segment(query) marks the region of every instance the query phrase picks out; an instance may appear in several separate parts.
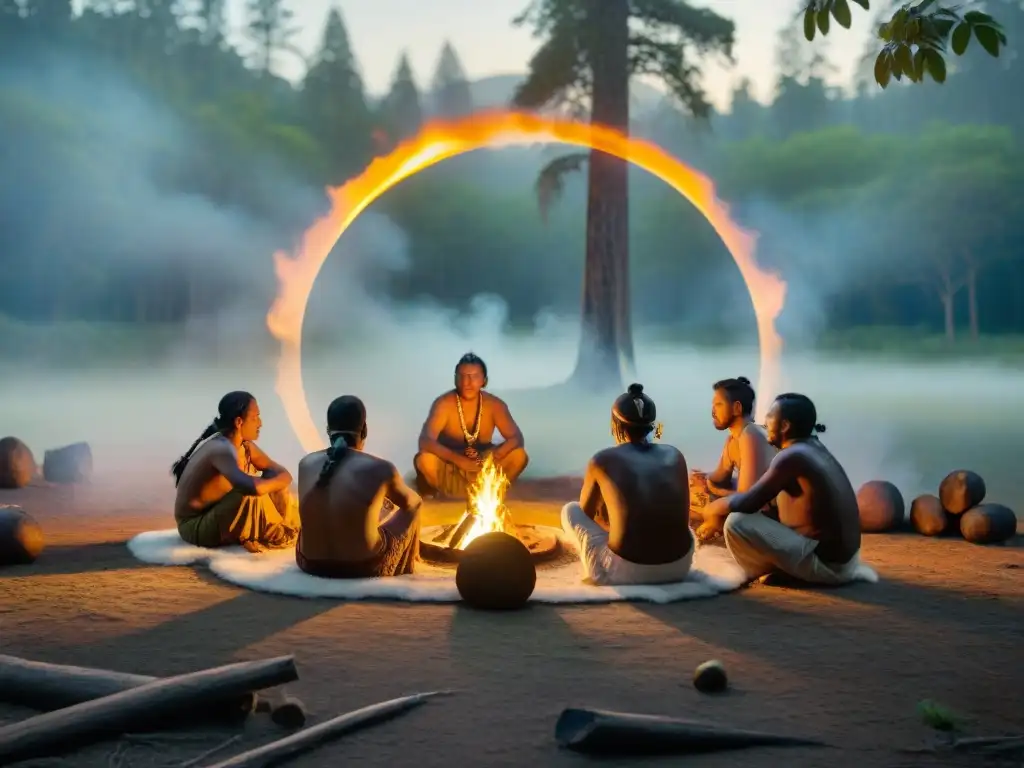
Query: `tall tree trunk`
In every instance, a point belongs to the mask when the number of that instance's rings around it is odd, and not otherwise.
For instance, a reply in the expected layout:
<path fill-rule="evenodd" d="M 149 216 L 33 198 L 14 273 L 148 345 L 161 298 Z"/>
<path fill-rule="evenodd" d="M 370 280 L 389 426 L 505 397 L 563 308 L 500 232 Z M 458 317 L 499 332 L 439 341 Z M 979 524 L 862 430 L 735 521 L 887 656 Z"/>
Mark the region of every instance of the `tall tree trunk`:
<path fill-rule="evenodd" d="M 591 151 L 588 173 L 587 233 L 582 306 L 582 337 L 573 380 L 589 387 L 621 386 L 623 373 L 632 371 L 634 358 L 631 326 L 629 268 L 628 164 L 602 152 Z M 588 45 L 592 52 L 592 122 L 629 133 L 628 0 L 603 0 L 592 5 L 587 24 Z"/>
<path fill-rule="evenodd" d="M 965 258 L 967 264 L 966 277 L 966 283 L 968 294 L 968 303 L 970 334 L 972 341 L 978 342 L 980 336 L 979 327 L 977 296 L 976 290 L 977 274 L 977 267 L 971 254 L 967 251 Z"/>
<path fill-rule="evenodd" d="M 955 330 L 954 303 L 955 295 L 951 290 L 942 294 L 941 298 L 944 310 L 945 335 L 947 340 L 951 344 L 955 342 L 956 336 Z"/>

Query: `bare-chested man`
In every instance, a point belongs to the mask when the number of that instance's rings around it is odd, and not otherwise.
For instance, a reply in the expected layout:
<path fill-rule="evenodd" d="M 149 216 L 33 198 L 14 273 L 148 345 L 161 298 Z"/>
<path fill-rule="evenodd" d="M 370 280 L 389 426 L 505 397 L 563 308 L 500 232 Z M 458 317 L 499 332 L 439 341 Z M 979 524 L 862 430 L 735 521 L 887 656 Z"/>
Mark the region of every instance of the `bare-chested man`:
<path fill-rule="evenodd" d="M 768 414 L 766 425 L 769 441 L 780 450 L 763 477 L 748 491 L 729 496 L 730 513 L 725 523 L 725 543 L 733 557 L 751 580 L 778 570 L 798 580 L 812 583 L 837 584 L 849 581 L 858 564 L 861 539 L 858 505 L 855 492 L 843 468 L 816 436 L 826 429 L 817 423 L 817 413 L 813 402 L 803 394 L 788 393 L 778 396 Z M 772 499 L 778 499 L 778 521 L 771 519 L 759 511 Z"/>
<path fill-rule="evenodd" d="M 240 544 L 253 552 L 265 548 L 283 548 L 295 544 L 299 525 L 289 491 L 293 476 L 283 467 L 271 459 L 253 442 L 258 438 L 262 424 L 259 408 L 255 398 L 247 392 L 237 391 L 224 395 L 218 406 L 218 415 L 191 447 L 172 467 L 176 487 L 175 516 L 179 533 L 186 543 L 203 547 L 215 547 Z"/>
<path fill-rule="evenodd" d="M 562 527 L 577 543 L 585 579 L 599 585 L 652 584 L 684 581 L 690 570 L 695 543 L 688 525 L 689 495 L 688 473 L 685 459 L 677 448 L 652 442 L 650 434 L 656 430 L 656 406 L 640 384 L 633 384 L 613 403 L 611 427 L 616 444 L 595 454 L 588 466 L 579 503 L 569 503 L 562 509 Z M 600 523 L 599 519 L 607 519 L 607 529 Z"/>
<path fill-rule="evenodd" d="M 729 515 L 728 498 L 735 493 L 748 491 L 766 471 L 776 452 L 769 442 L 763 429 L 754 423 L 755 391 L 746 377 L 717 381 L 713 386 L 712 418 L 715 428 L 728 434 L 717 468 L 707 476 L 707 489 L 712 500 L 701 512 L 702 521 L 696 533 L 698 540 L 707 541 L 721 535 L 725 518 Z"/>
<path fill-rule="evenodd" d="M 363 451 L 368 432 L 365 406 L 358 397 L 342 396 L 331 402 L 327 414 L 327 430 L 332 447 L 306 456 L 299 465 L 299 513 L 303 525 L 295 555 L 299 568 L 310 574 L 327 578 L 369 578 L 412 574 L 418 558 L 421 498 L 407 486 L 393 464 Z"/>
<path fill-rule="evenodd" d="M 461 358 L 455 368 L 455 388 L 437 398 L 433 403 L 419 437 L 419 451 L 414 459 L 419 489 L 422 494 L 454 498 L 464 497 L 488 454 L 511 483 L 520 476 L 528 464 L 523 435 L 503 400 L 483 391 L 488 381 L 486 363 L 471 351 Z M 495 428 L 505 441 L 495 446 L 492 441 Z"/>

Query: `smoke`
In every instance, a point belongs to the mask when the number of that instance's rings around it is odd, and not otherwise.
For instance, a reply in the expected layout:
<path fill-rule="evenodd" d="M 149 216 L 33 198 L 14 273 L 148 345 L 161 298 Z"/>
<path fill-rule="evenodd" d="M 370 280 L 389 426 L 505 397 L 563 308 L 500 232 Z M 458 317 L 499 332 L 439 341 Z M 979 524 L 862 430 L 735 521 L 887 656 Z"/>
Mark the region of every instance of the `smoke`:
<path fill-rule="evenodd" d="M 85 439 L 93 445 L 100 478 L 168 493 L 167 468 L 213 418 L 217 401 L 226 390 L 245 389 L 255 393 L 264 416 L 263 448 L 291 467 L 302 454 L 274 390 L 274 351 L 264 320 L 276 288 L 271 255 L 295 247 L 303 228 L 326 209 L 324 194 L 290 177 L 268 159 L 260 161 L 251 198 L 269 207 L 267 216 L 225 205 L 171 183 L 175 164 L 194 135 L 174 113 L 97 63 L 65 58 L 42 68 L 27 65 L 0 71 L 0 89 L 23 92 L 62 115 L 69 165 L 25 152 L 20 167 L 34 169 L 30 188 L 16 186 L 9 174 L 0 184 L 3 219 L 22 223 L 5 234 L 5 245 L 28 252 L 44 247 L 43 235 L 58 228 L 95 272 L 130 277 L 141 267 L 190 268 L 224 287 L 206 313 L 193 317 L 162 359 L 125 357 L 127 365 L 105 359 L 68 373 L 43 367 L 7 366 L 0 390 L 0 433 L 22 436 L 40 455 L 44 449 Z M 386 297 L 388 279 L 410 269 L 410 244 L 399 226 L 372 209 L 358 220 L 332 254 L 311 297 L 305 328 L 304 384 L 313 419 L 319 424 L 331 399 L 345 392 L 361 396 L 369 408 L 370 449 L 409 470 L 419 430 L 432 400 L 451 386 L 453 364 L 468 349 L 480 354 L 489 364 L 491 389 L 505 397 L 525 433 L 533 475 L 579 474 L 592 454 L 609 443 L 609 402 L 556 388 L 573 370 L 579 336 L 578 318 L 552 309 L 538 313 L 532 331 L 511 331 L 508 305 L 493 295 L 479 294 L 462 313 L 424 301 L 399 304 Z M 856 482 L 879 476 L 899 480 L 906 493 L 920 489 L 919 455 L 913 450 L 897 455 L 942 404 L 959 398 L 969 383 L 865 363 L 858 367 L 795 354 L 786 364 L 786 386 L 813 396 L 829 429 L 826 437 Z M 658 404 L 667 442 L 681 446 L 693 467 L 711 468 L 721 449 L 722 435 L 712 429 L 709 411 L 712 381 L 741 374 L 756 380 L 756 349 L 696 348 L 654 341 L 642 328 L 638 330 L 638 378 Z M 821 328 L 828 295 L 864 267 L 856 257 L 857 223 L 832 220 L 810 226 L 761 203 L 740 213 L 743 224 L 762 231 L 762 259 L 783 269 L 790 290 L 783 323 L 787 340 L 808 340 Z M 713 311 L 728 319 L 740 297 L 717 289 L 713 278 L 691 294 L 711 298 L 691 312 Z M 891 389 L 905 393 L 915 377 L 924 376 L 931 390 L 926 410 L 891 396 Z M 489 160 L 494 175 L 481 180 L 499 187 L 501 169 Z"/>

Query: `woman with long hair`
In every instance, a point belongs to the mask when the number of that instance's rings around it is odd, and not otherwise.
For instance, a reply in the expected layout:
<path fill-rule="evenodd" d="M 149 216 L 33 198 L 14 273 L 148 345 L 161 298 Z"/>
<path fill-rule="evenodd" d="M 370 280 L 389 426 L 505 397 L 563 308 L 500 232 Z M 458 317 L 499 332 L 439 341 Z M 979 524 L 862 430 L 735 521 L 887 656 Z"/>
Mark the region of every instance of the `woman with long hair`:
<path fill-rule="evenodd" d="M 179 533 L 186 543 L 203 547 L 215 547 L 240 544 L 252 551 L 293 546 L 298 534 L 298 522 L 288 490 L 293 478 L 284 467 L 270 459 L 256 444 L 262 424 L 258 404 L 250 392 L 236 391 L 223 396 L 218 405 L 218 414 L 186 452 L 171 468 L 176 487 L 175 516 Z"/>

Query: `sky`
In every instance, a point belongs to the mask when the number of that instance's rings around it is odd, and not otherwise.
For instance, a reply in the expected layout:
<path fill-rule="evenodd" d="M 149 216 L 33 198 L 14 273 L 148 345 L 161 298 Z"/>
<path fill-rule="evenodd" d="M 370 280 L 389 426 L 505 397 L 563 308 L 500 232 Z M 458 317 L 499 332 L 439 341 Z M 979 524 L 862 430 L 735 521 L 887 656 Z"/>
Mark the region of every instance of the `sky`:
<path fill-rule="evenodd" d="M 341 9 L 369 92 L 374 95 L 385 93 L 401 51 L 407 51 L 420 87 L 428 86 L 443 42 L 448 39 L 458 52 L 470 80 L 491 75 L 524 72 L 537 43 L 526 28 L 514 28 L 509 22 L 528 5 L 528 0 L 290 0 L 300 30 L 295 39 L 297 46 L 310 54 L 317 48 L 326 14 L 333 5 Z M 789 22 L 800 0 L 689 0 L 693 5 L 707 7 L 735 21 L 738 30 L 733 67 L 709 66 L 705 67 L 705 86 L 713 103 L 720 108 L 728 105 L 731 88 L 740 77 L 748 77 L 755 85 L 755 96 L 764 101 L 770 100 L 775 76 L 774 55 L 779 29 Z M 855 64 L 862 54 L 873 15 L 851 3 L 855 22 L 851 30 L 843 30 L 833 23 L 829 38 L 829 58 L 837 65 L 836 84 L 848 84 Z M 296 56 L 283 55 L 276 67 L 278 74 L 292 79 L 300 77 L 304 66 Z M 245 0 L 230 0 L 232 22 L 240 22 Z"/>

